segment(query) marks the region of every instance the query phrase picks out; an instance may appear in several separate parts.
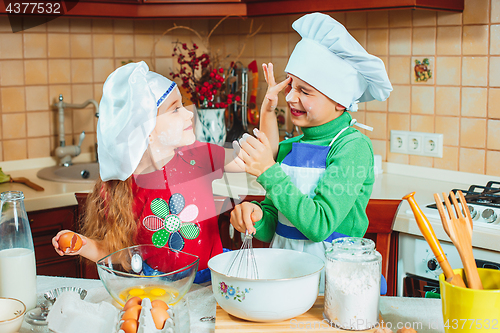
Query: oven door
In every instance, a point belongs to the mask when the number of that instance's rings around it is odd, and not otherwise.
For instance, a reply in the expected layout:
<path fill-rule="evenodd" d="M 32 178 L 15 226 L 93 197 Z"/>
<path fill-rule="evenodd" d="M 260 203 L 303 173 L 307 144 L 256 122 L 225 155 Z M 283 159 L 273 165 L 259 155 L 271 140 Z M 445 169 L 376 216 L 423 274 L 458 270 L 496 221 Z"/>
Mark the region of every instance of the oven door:
<path fill-rule="evenodd" d="M 435 280 L 419 276 L 412 274 L 407 274 L 403 279 L 403 296 L 406 297 L 436 298 L 440 298 L 440 293 L 439 282 Z M 476 262 L 478 268 L 484 268 L 495 269 L 500 270 L 500 263 L 495 263 L 478 259 Z"/>
<path fill-rule="evenodd" d="M 423 237 L 400 233 L 399 240 L 397 294 L 398 296 L 417 297 L 439 297 L 439 276 L 442 272 L 429 246 Z M 474 248 L 473 253 L 478 268 L 500 269 L 500 253 L 498 252 Z M 442 247 L 452 268 L 459 268 L 463 267 L 461 260 L 456 249 L 453 244 L 445 241 L 439 241 Z"/>
<path fill-rule="evenodd" d="M 406 297 L 436 298 L 439 298 L 440 296 L 439 282 L 437 281 L 415 275 L 411 274 L 407 274 L 403 279 L 403 296 Z"/>

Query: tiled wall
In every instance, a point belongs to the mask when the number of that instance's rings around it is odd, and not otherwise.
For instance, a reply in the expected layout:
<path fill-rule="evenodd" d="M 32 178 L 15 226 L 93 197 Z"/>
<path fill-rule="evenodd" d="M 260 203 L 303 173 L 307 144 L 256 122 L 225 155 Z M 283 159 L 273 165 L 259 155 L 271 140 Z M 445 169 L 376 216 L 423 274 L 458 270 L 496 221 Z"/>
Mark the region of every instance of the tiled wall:
<path fill-rule="evenodd" d="M 376 154 L 381 154 L 385 161 L 500 176 L 500 162 L 500 0 L 465 0 L 465 13 L 454 13 L 427 11 L 395 11 L 332 13 L 333 17 L 340 21 L 368 51 L 380 57 L 386 65 L 394 90 L 387 102 L 362 103 L 356 116 L 359 122 L 373 126 L 376 130 L 365 133 L 371 137 Z M 144 60 L 158 72 L 168 76 L 172 67 L 172 42 L 176 40 L 201 42 L 188 31 L 179 29 L 161 37 L 162 33 L 174 24 L 188 26 L 205 35 L 219 20 L 167 20 L 155 21 L 59 19 L 26 31 L 13 34 L 5 18 L 0 16 L 0 36 L 1 160 L 12 160 L 50 156 L 57 143 L 57 113 L 50 106 L 62 92 L 66 102 L 80 103 L 91 97 L 99 101 L 104 80 L 123 61 Z M 239 53 L 239 60 L 246 65 L 255 58 L 258 63 L 273 61 L 278 79 L 284 79 L 284 70 L 288 56 L 300 38 L 291 28 L 291 23 L 299 16 L 280 16 L 253 20 L 227 19 L 214 32 L 210 40 L 211 49 L 233 61 Z M 389 137 L 391 129 L 444 133 L 444 158 L 431 158 L 389 153 Z M 83 151 L 92 151 L 95 138 L 96 120 L 93 116 L 93 107 L 81 110 L 67 110 L 65 123 L 68 142 L 75 141 L 83 129 L 87 134 Z M 428 82 L 416 82 L 413 73 L 414 60 L 429 59 L 433 77 Z M 265 92 L 263 76 L 260 71 L 260 84 L 257 100 L 261 101 Z M 252 25 L 252 31 L 262 25 L 258 34 L 252 38 L 246 38 Z M 284 96 L 280 96 L 280 106 L 285 106 Z"/>
<path fill-rule="evenodd" d="M 171 37 L 163 37 L 153 50 L 153 45 L 163 32 L 174 24 L 169 21 L 144 21 L 71 19 L 61 18 L 22 32 L 12 33 L 7 17 L 0 17 L 0 56 L 1 144 L 0 159 L 6 161 L 51 156 L 58 143 L 58 121 L 57 112 L 52 106 L 62 93 L 65 102 L 79 104 L 90 98 L 99 101 L 102 93 L 102 87 L 106 77 L 124 61 L 135 60 L 144 60 L 151 64 L 154 60 L 158 71 L 165 74 L 170 72 L 171 62 Z M 87 133 L 82 147 L 83 152 L 93 152 L 96 139 L 96 121 L 93 105 L 83 109 L 66 110 L 65 117 L 66 144 L 76 143 L 82 130 Z"/>
<path fill-rule="evenodd" d="M 500 174 L 500 27 L 500 0 L 466 0 L 464 14 L 424 11 L 403 11 L 356 13 L 340 16 L 348 29 L 369 52 L 379 56 L 385 62 L 394 90 L 387 102 L 366 102 L 364 114 L 360 112 L 358 119 L 374 127 L 375 131 L 366 133 L 371 137 L 376 152 L 382 155 L 386 161 L 499 176 Z M 389 148 L 390 130 L 405 130 L 444 133 L 444 155 L 442 159 L 390 153 Z M 416 59 L 421 60 L 428 57 L 433 76 L 426 82 L 416 82 L 413 70 Z"/>

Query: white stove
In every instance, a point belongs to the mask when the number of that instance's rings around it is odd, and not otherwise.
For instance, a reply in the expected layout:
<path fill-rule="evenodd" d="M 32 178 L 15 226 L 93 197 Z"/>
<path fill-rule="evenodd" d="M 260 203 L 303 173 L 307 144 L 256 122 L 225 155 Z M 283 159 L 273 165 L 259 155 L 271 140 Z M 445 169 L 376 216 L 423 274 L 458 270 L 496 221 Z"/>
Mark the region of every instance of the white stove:
<path fill-rule="evenodd" d="M 428 244 L 423 237 L 408 234 L 400 233 L 399 240 L 399 250 L 397 292 L 398 296 L 424 296 L 428 292 L 437 292 L 439 288 L 438 278 L 442 271 Z M 496 242 L 500 234 L 500 182 L 490 181 L 485 186 L 473 185 L 467 190 L 462 190 L 473 219 L 473 239 L 475 233 L 492 234 L 491 241 L 473 247 L 474 256 L 478 267 L 500 269 L 500 251 L 491 249 L 492 243 Z M 441 238 L 440 243 L 452 268 L 459 268 L 463 267 L 460 257 L 454 245 L 446 238 Z M 442 227 L 441 220 L 435 203 L 422 207 L 422 210 L 437 233 L 437 229 Z M 405 212 L 408 216 L 414 217 L 410 209 Z M 459 189 L 452 189 L 455 194 Z"/>
<path fill-rule="evenodd" d="M 492 227 L 500 230 L 500 182 L 492 181 L 489 181 L 486 186 L 473 185 L 467 190 L 462 190 L 463 193 L 470 211 L 474 226 Z M 437 212 L 436 204 L 431 204 L 426 207 L 436 209 Z M 452 189 L 453 193 L 457 193 L 458 189 Z"/>

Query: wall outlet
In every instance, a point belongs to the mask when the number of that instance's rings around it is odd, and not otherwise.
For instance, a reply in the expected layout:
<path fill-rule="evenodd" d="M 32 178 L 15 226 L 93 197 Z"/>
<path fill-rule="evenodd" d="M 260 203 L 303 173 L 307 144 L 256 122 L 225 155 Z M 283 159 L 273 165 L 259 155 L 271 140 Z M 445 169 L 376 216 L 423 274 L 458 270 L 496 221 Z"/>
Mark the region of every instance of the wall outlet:
<path fill-rule="evenodd" d="M 408 154 L 421 155 L 422 155 L 423 151 L 424 151 L 423 146 L 423 137 L 421 133 L 415 132 L 409 132 L 408 137 Z"/>
<path fill-rule="evenodd" d="M 390 147 L 390 151 L 396 153 L 408 154 L 442 158 L 443 154 L 443 134 L 429 133 L 421 132 L 399 131 L 391 130 Z"/>
<path fill-rule="evenodd" d="M 424 155 L 427 156 L 443 158 L 443 134 L 428 133 L 424 133 L 423 138 L 423 147 Z"/>
<path fill-rule="evenodd" d="M 391 152 L 407 154 L 408 152 L 408 132 L 402 131 L 396 131 L 392 130 L 391 133 L 390 146 L 390 150 Z"/>

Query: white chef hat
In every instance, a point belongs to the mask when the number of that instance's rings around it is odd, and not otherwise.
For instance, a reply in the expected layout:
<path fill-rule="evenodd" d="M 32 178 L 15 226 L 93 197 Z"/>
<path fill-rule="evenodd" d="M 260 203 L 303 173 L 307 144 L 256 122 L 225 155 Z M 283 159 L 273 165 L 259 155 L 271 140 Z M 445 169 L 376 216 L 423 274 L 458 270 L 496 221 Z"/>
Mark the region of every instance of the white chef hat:
<path fill-rule="evenodd" d="M 116 179 L 122 181 L 130 177 L 138 165 L 148 145 L 148 138 L 156 125 L 157 109 L 175 87 L 175 83 L 156 73 L 150 72 L 146 63 L 142 61 L 135 63 L 129 63 L 117 69 L 109 75 L 103 86 L 103 94 L 99 107 L 99 117 L 97 127 L 98 152 L 100 176 L 103 181 Z"/>
<path fill-rule="evenodd" d="M 392 90 L 392 86 L 389 80 L 382 60 L 366 52 L 362 46 L 348 33 L 344 26 L 328 15 L 320 13 L 312 13 L 304 16 L 295 21 L 292 26 L 302 37 L 295 47 L 284 71 L 300 78 L 331 99 L 345 107 L 350 111 L 357 111 L 357 103 L 369 101 L 376 99 L 380 101 L 387 99 Z"/>

